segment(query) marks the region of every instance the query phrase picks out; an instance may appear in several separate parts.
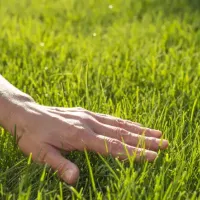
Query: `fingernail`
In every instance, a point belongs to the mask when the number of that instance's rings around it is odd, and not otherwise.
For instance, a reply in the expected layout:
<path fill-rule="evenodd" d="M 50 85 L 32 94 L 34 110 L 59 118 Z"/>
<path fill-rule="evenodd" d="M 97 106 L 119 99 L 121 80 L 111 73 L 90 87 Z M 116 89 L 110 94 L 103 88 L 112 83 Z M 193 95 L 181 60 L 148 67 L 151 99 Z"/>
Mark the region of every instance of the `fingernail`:
<path fill-rule="evenodd" d="M 168 141 L 164 139 L 163 140 L 161 139 L 162 140 L 158 139 L 157 138 L 156 142 L 162 150 L 163 149 L 164 149 L 168 147 Z"/>
<path fill-rule="evenodd" d="M 161 137 L 162 136 L 162 132 L 158 130 L 153 130 L 155 134 L 157 137 Z"/>
<path fill-rule="evenodd" d="M 146 157 L 148 161 L 154 161 L 158 154 L 157 153 L 152 151 L 148 151 L 148 153 L 146 153 Z"/>
<path fill-rule="evenodd" d="M 65 171 L 63 177 L 63 179 L 67 182 L 71 182 L 71 181 L 73 174 L 73 170 L 69 169 Z"/>
<path fill-rule="evenodd" d="M 166 139 L 162 140 L 162 144 L 163 148 L 167 148 L 169 143 L 168 144 L 168 140 L 164 140 Z"/>

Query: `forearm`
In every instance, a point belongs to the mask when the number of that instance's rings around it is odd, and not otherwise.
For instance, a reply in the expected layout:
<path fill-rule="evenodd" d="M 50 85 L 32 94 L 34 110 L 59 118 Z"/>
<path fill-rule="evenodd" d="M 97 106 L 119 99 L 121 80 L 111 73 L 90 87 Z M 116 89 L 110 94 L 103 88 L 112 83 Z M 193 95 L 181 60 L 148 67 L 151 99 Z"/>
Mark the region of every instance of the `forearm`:
<path fill-rule="evenodd" d="M 28 95 L 22 92 L 15 87 L 11 84 L 5 79 L 0 75 L 0 125 L 7 129 L 7 130 L 12 131 L 15 121 L 16 117 L 13 116 L 16 116 L 18 114 L 19 110 L 18 108 L 21 107 L 19 108 L 23 107 L 23 103 L 26 102 L 30 102 L 34 100 Z"/>

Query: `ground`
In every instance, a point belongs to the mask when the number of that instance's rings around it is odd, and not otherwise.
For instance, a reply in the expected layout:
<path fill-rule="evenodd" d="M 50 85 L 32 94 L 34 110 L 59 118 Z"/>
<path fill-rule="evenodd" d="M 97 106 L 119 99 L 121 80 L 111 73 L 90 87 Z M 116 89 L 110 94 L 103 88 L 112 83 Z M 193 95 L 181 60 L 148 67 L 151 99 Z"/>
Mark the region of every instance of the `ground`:
<path fill-rule="evenodd" d="M 200 92 L 200 0 L 125 0 L 110 0 L 106 1 L 96 0 L 19 0 L 0 0 L 0 73 L 13 84 L 23 91 L 28 93 L 40 104 L 70 107 L 78 106 L 97 112 L 105 113 L 139 122 L 148 127 L 158 129 L 163 132 L 163 137 L 168 139 L 170 143 L 168 150 L 159 153 L 158 159 L 152 163 L 136 163 L 131 159 L 124 164 L 110 157 L 103 157 L 90 153 L 86 154 L 82 152 L 73 152 L 68 156 L 80 167 L 81 175 L 79 180 L 75 186 L 70 186 L 61 181 L 47 166 L 41 166 L 32 162 L 18 149 L 14 138 L 1 128 L 0 133 L 0 199 L 21 199 L 100 199 L 119 200 L 128 199 L 183 200 L 190 199 L 194 200 L 200 198 Z"/>

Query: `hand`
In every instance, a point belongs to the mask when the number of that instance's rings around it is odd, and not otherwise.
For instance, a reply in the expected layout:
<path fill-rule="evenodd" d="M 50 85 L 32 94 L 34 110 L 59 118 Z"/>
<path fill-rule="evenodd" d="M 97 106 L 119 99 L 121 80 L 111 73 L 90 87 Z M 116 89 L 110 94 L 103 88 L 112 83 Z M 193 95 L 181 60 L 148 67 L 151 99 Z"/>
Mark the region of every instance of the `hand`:
<path fill-rule="evenodd" d="M 168 141 L 159 139 L 161 136 L 161 132 L 157 130 L 141 127 L 140 124 L 107 115 L 91 112 L 82 108 L 62 108 L 42 106 L 33 102 L 26 102 L 22 106 L 18 105 L 15 114 L 12 115 L 12 120 L 13 124 L 16 124 L 16 132 L 19 139 L 18 147 L 27 155 L 32 154 L 33 160 L 50 165 L 53 169 L 58 171 L 63 180 L 70 184 L 74 184 L 79 176 L 79 169 L 75 164 L 65 158 L 61 154 L 61 150 L 68 152 L 75 150 L 83 151 L 85 149 L 105 155 L 111 154 L 111 155 L 120 159 L 126 159 L 127 157 L 126 148 L 130 155 L 136 154 L 136 160 L 140 159 L 143 154 L 148 161 L 153 161 L 157 156 L 156 150 L 168 148 Z M 140 142 L 144 144 L 146 149 L 140 148 L 138 146 Z M 12 128 L 11 133 L 15 130 Z"/>

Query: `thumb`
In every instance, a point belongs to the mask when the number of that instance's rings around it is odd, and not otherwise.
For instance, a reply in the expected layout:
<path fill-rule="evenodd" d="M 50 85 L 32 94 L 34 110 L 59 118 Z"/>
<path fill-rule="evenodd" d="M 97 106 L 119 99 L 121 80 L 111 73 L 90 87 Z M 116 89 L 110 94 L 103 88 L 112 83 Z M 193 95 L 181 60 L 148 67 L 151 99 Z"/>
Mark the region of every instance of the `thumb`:
<path fill-rule="evenodd" d="M 71 185 L 75 184 L 77 180 L 79 177 L 79 168 L 75 164 L 63 157 L 59 151 L 60 150 L 53 149 L 53 148 L 46 154 L 45 159 L 45 163 L 46 163 L 51 166 L 51 168 L 58 172 L 59 176 L 67 183 Z"/>

